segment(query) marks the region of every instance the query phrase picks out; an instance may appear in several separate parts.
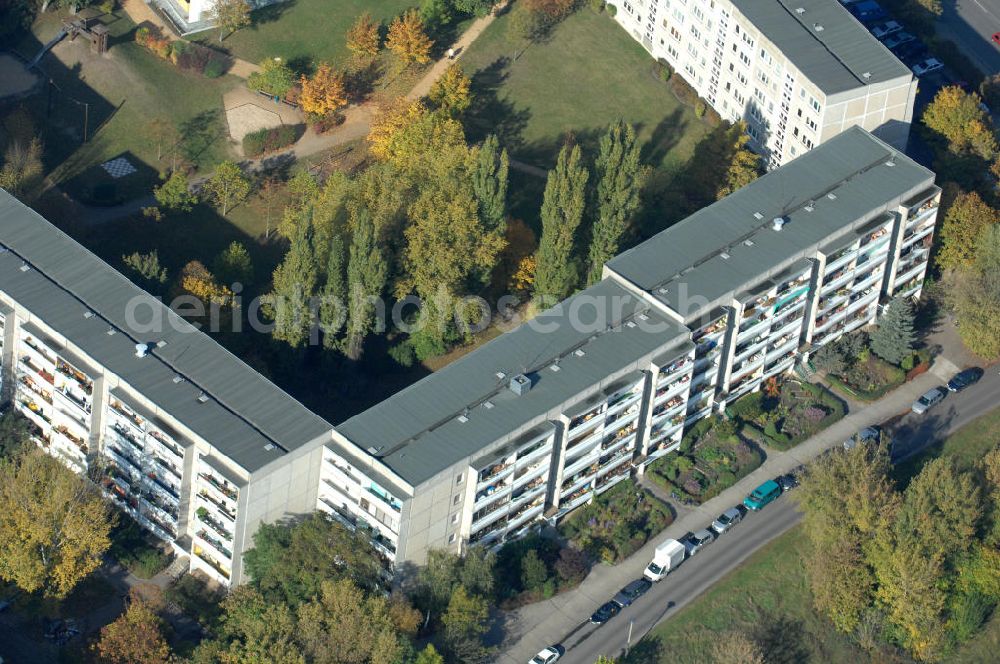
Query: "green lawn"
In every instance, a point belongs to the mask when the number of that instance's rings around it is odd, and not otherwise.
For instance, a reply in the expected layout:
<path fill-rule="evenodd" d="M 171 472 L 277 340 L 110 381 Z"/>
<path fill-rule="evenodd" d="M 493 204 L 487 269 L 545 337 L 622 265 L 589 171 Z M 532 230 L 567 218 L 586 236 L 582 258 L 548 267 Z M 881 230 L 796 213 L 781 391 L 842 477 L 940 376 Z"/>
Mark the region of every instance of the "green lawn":
<path fill-rule="evenodd" d="M 629 664 L 679 664 L 712 661 L 712 643 L 731 630 L 744 630 L 757 636 L 772 655 L 767 661 L 794 662 L 828 662 L 832 664 L 855 664 L 874 660 L 813 610 L 803 563 L 807 543 L 800 527 L 796 527 L 763 548 L 673 618 L 663 623 L 633 649 L 631 656 L 625 660 Z M 1000 429 L 1000 408 L 968 424 L 935 448 L 898 469 L 906 478 L 919 471 L 920 465 L 937 456 L 944 455 L 955 457 L 963 464 L 970 464 L 997 444 L 997 433 Z M 949 662 L 975 663 L 995 660 L 1000 640 L 1000 612 L 997 612 L 979 635 L 949 657 Z M 760 626 L 772 625 L 770 632 L 759 633 Z"/>
<path fill-rule="evenodd" d="M 252 15 L 254 22 L 251 26 L 225 38 L 221 46 L 240 58 L 256 63 L 266 58 L 281 57 L 292 63 L 328 61 L 339 62 L 348 55 L 345 42 L 345 34 L 359 15 L 366 11 L 387 26 L 394 16 L 419 3 L 414 0 L 338 0 L 334 3 L 324 0 L 287 0 L 255 11 Z M 199 34 L 195 39 L 219 48 L 218 30 L 211 30 Z"/>
<path fill-rule="evenodd" d="M 696 118 L 692 110 L 680 104 L 668 87 L 653 75 L 653 58 L 610 18 L 582 8 L 559 25 L 547 42 L 531 46 L 511 64 L 513 48 L 506 36 L 510 13 L 499 17 L 471 46 L 459 63 L 473 79 L 476 98 L 469 123 L 474 139 L 495 131 L 518 159 L 544 167 L 550 166 L 567 133 L 571 133 L 586 147 L 593 145 L 609 123 L 619 117 L 635 125 L 645 146 L 644 161 L 657 166 L 676 169 L 691 156 L 696 143 L 708 132 L 708 126 Z"/>
<path fill-rule="evenodd" d="M 124 154 L 141 172 L 115 182 L 127 199 L 149 192 L 157 172 L 167 164 L 156 162 L 157 151 L 148 131 L 150 120 L 161 117 L 173 123 L 179 131 L 181 150 L 187 160 L 198 169 L 206 169 L 231 155 L 223 110 L 222 95 L 240 81 L 230 76 L 212 80 L 195 73 L 186 73 L 133 42 L 135 26 L 121 10 L 105 20 L 111 31 L 111 49 L 105 57 L 96 55 L 85 41 L 64 42 L 42 60 L 42 66 L 54 83 L 50 102 L 44 88 L 37 94 L 20 102 L 32 115 L 42 134 L 48 168 L 53 179 L 75 194 L 85 193 L 105 176 L 97 170 L 99 163 Z M 59 15 L 48 12 L 33 27 L 33 33 L 16 46 L 19 53 L 30 55 L 59 28 Z M 84 120 L 87 124 L 88 141 L 83 143 Z"/>

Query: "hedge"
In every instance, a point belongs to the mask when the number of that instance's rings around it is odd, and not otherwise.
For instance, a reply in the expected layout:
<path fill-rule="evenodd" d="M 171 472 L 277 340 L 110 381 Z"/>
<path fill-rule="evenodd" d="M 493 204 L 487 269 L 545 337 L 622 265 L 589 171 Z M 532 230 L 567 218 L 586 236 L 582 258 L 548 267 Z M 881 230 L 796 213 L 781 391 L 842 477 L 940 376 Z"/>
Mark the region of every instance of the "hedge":
<path fill-rule="evenodd" d="M 182 70 L 199 73 L 209 78 L 216 78 L 225 73 L 231 65 L 231 60 L 229 56 L 202 45 L 182 40 L 173 41 L 160 34 L 158 30 L 147 27 L 140 27 L 135 34 L 135 42 L 150 50 L 161 58 L 168 60 Z"/>
<path fill-rule="evenodd" d="M 273 128 L 259 130 L 245 135 L 242 142 L 244 154 L 249 157 L 254 157 L 279 150 L 295 143 L 302 134 L 302 125 L 281 125 Z"/>

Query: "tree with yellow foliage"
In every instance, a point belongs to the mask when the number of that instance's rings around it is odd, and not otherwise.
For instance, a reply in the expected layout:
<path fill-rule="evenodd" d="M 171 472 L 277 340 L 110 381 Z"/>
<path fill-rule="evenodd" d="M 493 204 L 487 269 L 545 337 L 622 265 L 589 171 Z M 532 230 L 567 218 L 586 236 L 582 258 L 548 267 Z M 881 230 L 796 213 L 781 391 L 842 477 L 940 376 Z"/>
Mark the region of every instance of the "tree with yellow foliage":
<path fill-rule="evenodd" d="M 233 292 L 226 286 L 219 284 L 213 274 L 200 261 L 190 261 L 181 271 L 181 288 L 186 292 L 205 302 L 218 304 L 225 307 L 231 304 L 234 296 Z"/>
<path fill-rule="evenodd" d="M 99 567 L 103 556 L 110 546 L 110 532 L 115 520 L 109 504 L 87 480 L 69 470 L 59 461 L 31 446 L 12 459 L 0 461 L 0 578 L 14 583 L 26 593 L 39 592 L 48 597 L 64 597 L 83 579 Z"/>
<path fill-rule="evenodd" d="M 454 117 L 459 117 L 468 109 L 472 102 L 471 81 L 458 64 L 452 64 L 431 88 L 428 97 L 435 106 Z"/>
<path fill-rule="evenodd" d="M 463 158 L 468 152 L 465 141 L 462 125 L 454 119 L 444 114 L 430 111 L 420 102 L 401 99 L 388 105 L 376 114 L 369 131 L 368 140 L 372 154 L 381 161 L 387 161 L 398 167 L 412 171 L 422 165 L 431 168 L 444 168 L 453 166 L 455 159 Z M 431 158 L 432 163 L 428 163 L 427 157 Z"/>
<path fill-rule="evenodd" d="M 427 36 L 423 22 L 418 11 L 414 9 L 406 12 L 394 20 L 390 26 L 387 38 L 386 45 L 401 61 L 407 65 L 414 63 L 427 63 L 430 59 L 430 51 L 434 42 Z"/>
<path fill-rule="evenodd" d="M 133 588 L 126 611 L 114 621 L 101 629 L 100 638 L 93 647 L 103 661 L 113 664 L 164 664 L 170 660 L 171 652 L 162 631 L 162 622 L 152 607 Z"/>
<path fill-rule="evenodd" d="M 366 12 L 359 16 L 347 33 L 346 44 L 357 59 L 370 59 L 376 56 L 380 48 L 379 26 L 368 12 Z"/>
<path fill-rule="evenodd" d="M 304 112 L 315 117 L 324 117 L 347 105 L 346 87 L 343 74 L 334 70 L 328 63 L 321 63 L 316 72 L 311 78 L 301 77 L 301 85 L 300 104 Z"/>

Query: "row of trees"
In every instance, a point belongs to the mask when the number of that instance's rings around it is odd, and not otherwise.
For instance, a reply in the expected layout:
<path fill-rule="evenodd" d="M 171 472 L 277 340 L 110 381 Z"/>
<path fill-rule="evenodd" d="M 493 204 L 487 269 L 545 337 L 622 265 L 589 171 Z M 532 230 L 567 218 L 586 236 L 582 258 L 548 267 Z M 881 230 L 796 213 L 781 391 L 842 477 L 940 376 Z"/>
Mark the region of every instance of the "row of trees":
<path fill-rule="evenodd" d="M 811 545 L 807 569 L 816 607 L 842 632 L 854 634 L 860 644 L 873 652 L 886 645 L 901 647 L 921 661 L 939 661 L 955 646 L 975 634 L 1000 599 L 1000 448 L 994 449 L 971 468 L 960 468 L 952 458 L 939 458 L 927 463 L 902 491 L 890 479 L 887 445 L 863 446 L 826 455 L 808 469 L 799 498 L 804 510 L 804 529 Z"/>
<path fill-rule="evenodd" d="M 290 239 L 290 249 L 274 274 L 270 311 L 276 324 L 274 337 L 298 348 L 321 323 L 326 347 L 339 349 L 352 359 L 360 358 L 365 338 L 375 329 L 377 311 L 372 298 L 418 296 L 424 301 L 429 324 L 422 327 L 424 343 L 439 349 L 462 332 L 452 316 L 459 296 L 485 288 L 505 246 L 508 159 L 493 136 L 477 147 L 466 144 L 461 124 L 452 117 L 453 108 L 443 104 L 433 111 L 421 102 L 400 101 L 383 110 L 374 121 L 368 141 L 376 163 L 353 177 L 336 172 L 321 185 L 306 173 L 298 173 L 290 184 L 293 200 L 286 210 L 278 231 Z M 311 298 L 321 296 L 322 306 L 310 308 Z"/>
<path fill-rule="evenodd" d="M 955 86 L 941 88 L 922 116 L 926 136 L 935 152 L 935 168 L 944 180 L 942 202 L 944 213 L 935 248 L 935 265 L 942 273 L 947 303 L 957 314 L 959 332 L 967 348 L 986 358 L 1000 357 L 1000 308 L 995 305 L 1000 296 L 1000 267 L 991 256 L 996 252 L 996 230 L 1000 221 L 996 184 L 1000 174 L 1000 146 L 990 115 L 984 110 L 981 97 Z"/>

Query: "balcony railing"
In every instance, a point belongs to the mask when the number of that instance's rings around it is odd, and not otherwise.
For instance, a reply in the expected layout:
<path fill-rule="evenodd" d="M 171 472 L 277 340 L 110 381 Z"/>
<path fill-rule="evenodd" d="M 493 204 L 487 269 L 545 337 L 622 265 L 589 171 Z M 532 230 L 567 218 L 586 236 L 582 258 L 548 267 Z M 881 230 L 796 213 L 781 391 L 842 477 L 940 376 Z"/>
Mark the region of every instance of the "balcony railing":
<path fill-rule="evenodd" d="M 212 505 L 225 517 L 234 522 L 235 522 L 236 516 L 235 512 L 230 511 L 225 505 L 216 499 L 209 493 L 202 489 L 197 495 Z"/>
<path fill-rule="evenodd" d="M 205 562 L 226 579 L 230 579 L 230 572 L 208 554 L 199 547 L 195 546 L 193 550 L 194 554 Z"/>
<path fill-rule="evenodd" d="M 233 501 L 237 500 L 238 493 L 235 489 L 227 485 L 224 481 L 217 478 L 213 475 L 209 473 L 200 473 L 199 476 L 200 477 L 228 498 Z"/>
<path fill-rule="evenodd" d="M 89 395 L 93 393 L 93 383 L 81 372 L 75 369 L 60 359 L 56 365 L 57 371 L 77 383 L 82 390 Z"/>
<path fill-rule="evenodd" d="M 196 512 L 196 518 L 206 525 L 221 537 L 228 542 L 232 542 L 233 536 L 222 522 L 212 518 L 209 512 L 204 508 L 199 508 Z"/>

